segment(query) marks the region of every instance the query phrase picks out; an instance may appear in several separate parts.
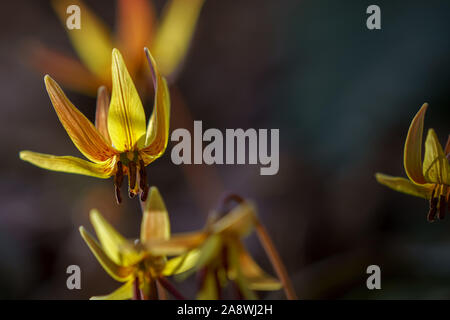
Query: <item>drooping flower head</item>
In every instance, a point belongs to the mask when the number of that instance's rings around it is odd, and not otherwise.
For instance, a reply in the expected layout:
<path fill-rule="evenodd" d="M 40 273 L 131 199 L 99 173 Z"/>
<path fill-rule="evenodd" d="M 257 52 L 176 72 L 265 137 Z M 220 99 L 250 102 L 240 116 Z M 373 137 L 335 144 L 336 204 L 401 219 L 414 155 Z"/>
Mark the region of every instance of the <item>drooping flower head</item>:
<path fill-rule="evenodd" d="M 406 173 L 409 179 L 398 177 L 394 177 L 379 173 L 376 174 L 377 181 L 397 191 L 423 198 L 428 199 L 430 204 L 430 208 L 427 217 L 428 221 L 435 221 L 436 215 L 440 219 L 445 218 L 446 207 L 450 205 L 449 197 L 450 195 L 450 167 L 449 163 L 450 155 L 450 135 L 444 151 L 433 128 L 429 129 L 425 142 L 425 153 L 422 161 L 422 140 L 425 114 L 429 104 L 425 103 L 418 112 L 412 121 L 406 139 L 404 150 L 404 165 Z"/>
<path fill-rule="evenodd" d="M 90 214 L 90 220 L 96 232 L 99 242 L 83 227 L 80 227 L 80 233 L 94 255 L 108 274 L 116 280 L 126 283 L 109 295 L 93 297 L 92 299 L 112 300 L 135 299 L 153 299 L 158 297 L 156 284 L 161 283 L 164 287 L 167 282 L 164 277 L 187 271 L 192 267 L 195 256 L 183 257 L 176 257 L 169 260 L 163 255 L 153 255 L 146 251 L 144 244 L 149 241 L 170 239 L 170 224 L 167 209 L 157 189 L 152 187 L 148 198 L 143 207 L 143 214 L 140 238 L 135 241 L 127 240 L 108 223 L 97 210 L 92 210 Z"/>
<path fill-rule="evenodd" d="M 169 131 L 170 98 L 166 80 L 160 75 L 155 62 L 149 51 L 144 48 L 150 65 L 155 92 L 153 112 L 147 124 L 144 111 L 140 98 L 120 53 L 116 48 L 112 50 L 112 94 L 110 103 L 106 88 L 100 88 L 98 92 L 96 118 L 95 126 L 71 103 L 56 82 L 47 74 L 44 79 L 47 91 L 59 119 L 75 145 L 89 161 L 69 156 L 56 156 L 26 151 L 20 151 L 20 158 L 44 169 L 85 175 L 103 178 L 114 176 L 115 191 L 118 204 L 121 200 L 120 189 L 124 176 L 128 176 L 129 196 L 133 197 L 141 190 L 141 200 L 145 202 L 148 192 L 148 188 L 145 167 L 163 154 L 167 146 Z"/>
<path fill-rule="evenodd" d="M 57 15 L 61 21 L 80 60 L 74 59 L 64 54 L 40 45 L 35 45 L 31 47 L 30 61 L 35 68 L 54 75 L 55 79 L 74 90 L 93 95 L 100 85 L 104 85 L 111 90 L 110 72 L 109 67 L 111 60 L 110 52 L 116 46 L 123 54 L 129 70 L 139 89 L 143 86 L 145 71 L 145 57 L 142 53 L 142 47 L 149 47 L 159 65 L 160 72 L 166 77 L 175 75 L 188 50 L 204 0 L 169 0 L 162 13 L 162 17 L 157 21 L 152 1 L 146 0 L 117 0 L 117 35 L 112 34 L 108 26 L 81 0 L 53 0 L 52 5 Z M 77 5 L 80 9 L 81 22 L 80 29 L 67 29 L 66 22 L 69 17 L 67 9 L 71 5 Z"/>

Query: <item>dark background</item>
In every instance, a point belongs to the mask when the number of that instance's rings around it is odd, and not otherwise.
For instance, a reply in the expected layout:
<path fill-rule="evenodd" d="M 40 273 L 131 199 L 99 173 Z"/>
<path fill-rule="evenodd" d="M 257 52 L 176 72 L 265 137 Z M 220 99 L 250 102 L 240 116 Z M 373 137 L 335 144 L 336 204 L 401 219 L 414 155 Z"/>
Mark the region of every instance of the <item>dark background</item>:
<path fill-rule="evenodd" d="M 374 178 L 375 171 L 404 177 L 402 161 L 404 139 L 411 119 L 425 101 L 431 103 L 424 126 L 435 128 L 443 145 L 448 134 L 449 101 L 448 92 L 450 5 L 450 1 L 281 1 L 259 0 L 233 1 L 207 0 L 202 11 L 192 46 L 177 80 L 172 87 L 173 98 L 172 129 L 186 122 L 192 128 L 192 120 L 181 112 L 177 98 L 181 96 L 192 119 L 202 120 L 204 128 L 280 128 L 280 170 L 276 176 L 259 176 L 259 166 L 175 166 L 170 160 L 171 142 L 165 155 L 147 168 L 150 183 L 159 187 L 170 213 L 173 233 L 202 228 L 209 209 L 216 205 L 222 191 L 235 191 L 257 202 L 260 216 L 272 235 L 301 298 L 450 298 L 450 225 L 448 220 L 426 223 L 427 201 L 398 193 L 377 184 Z M 63 299 L 83 299 L 110 292 L 119 285 L 104 272 L 80 237 L 77 226 L 83 225 L 92 230 L 87 215 L 91 208 L 96 207 L 127 237 L 138 237 L 140 216 L 138 201 L 126 199 L 120 207 L 115 204 L 112 181 L 46 171 L 19 160 L 18 152 L 25 149 L 59 155 L 80 155 L 59 122 L 44 88 L 43 75 L 28 67 L 23 50 L 26 41 L 37 40 L 75 56 L 64 30 L 47 1 L 16 1 L 3 3 L 0 12 L 0 90 L 2 115 L 0 119 L 1 158 L 0 179 L 0 298 Z M 112 28 L 115 17 L 115 1 L 86 1 Z M 95 111 L 95 99 L 65 90 L 75 105 L 93 121 Z M 366 287 L 366 267 L 372 264 L 380 265 L 382 273 L 382 290 L 369 291 Z M 80 265 L 82 272 L 82 291 L 66 289 L 66 267 L 72 264 Z M 381 6 L 382 30 L 371 31 L 366 28 L 366 9 L 371 3 Z M 248 245 L 257 261 L 273 275 L 267 259 L 255 236 L 250 236 Z M 276 292 L 261 297 L 282 298 L 282 292 Z M 159 11 L 165 1 L 154 1 Z M 146 102 L 146 114 L 150 113 L 151 102 Z M 192 290 L 188 282 L 183 289 Z"/>

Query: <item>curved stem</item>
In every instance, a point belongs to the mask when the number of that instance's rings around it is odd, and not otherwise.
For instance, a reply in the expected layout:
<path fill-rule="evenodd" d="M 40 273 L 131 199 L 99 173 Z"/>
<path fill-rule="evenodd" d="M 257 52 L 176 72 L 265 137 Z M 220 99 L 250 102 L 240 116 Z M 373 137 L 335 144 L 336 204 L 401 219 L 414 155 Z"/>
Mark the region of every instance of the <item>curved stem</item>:
<path fill-rule="evenodd" d="M 294 300 L 298 299 L 293 287 L 292 283 L 289 277 L 286 269 L 272 241 L 265 228 L 260 221 L 256 221 L 256 229 L 258 237 L 266 252 L 274 268 L 277 275 L 283 286 L 286 295 L 288 300 Z"/>

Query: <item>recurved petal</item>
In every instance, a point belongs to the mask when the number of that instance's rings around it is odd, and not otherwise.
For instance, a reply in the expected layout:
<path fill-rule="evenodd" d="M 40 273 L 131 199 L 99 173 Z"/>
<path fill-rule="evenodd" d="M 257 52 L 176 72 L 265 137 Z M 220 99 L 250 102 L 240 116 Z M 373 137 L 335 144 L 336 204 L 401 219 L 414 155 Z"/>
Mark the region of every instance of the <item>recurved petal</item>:
<path fill-rule="evenodd" d="M 148 156 L 147 163 L 162 155 L 167 146 L 169 135 L 170 107 L 170 95 L 166 80 L 161 76 L 157 68 L 155 61 L 147 48 L 144 49 L 151 69 L 155 93 L 153 112 L 149 120 L 147 128 L 145 147 L 142 151 Z"/>
<path fill-rule="evenodd" d="M 132 298 L 133 294 L 133 282 L 134 280 L 132 279 L 120 287 L 110 294 L 102 296 L 94 296 L 89 299 L 91 300 L 127 300 Z"/>
<path fill-rule="evenodd" d="M 67 31 L 73 46 L 80 58 L 89 69 L 101 79 L 103 83 L 108 83 L 110 74 L 109 63 L 110 65 L 110 53 L 112 49 L 112 42 L 109 31 L 105 24 L 81 1 L 67 0 L 53 0 L 52 4 L 57 14 Z M 81 20 L 80 25 L 80 29 L 69 29 L 66 23 L 74 23 L 73 18 L 75 18 L 76 11 L 70 10 L 71 5 L 78 5 L 80 9 L 79 15 Z"/>
<path fill-rule="evenodd" d="M 450 185 L 450 167 L 449 162 L 445 155 L 441 145 L 434 130 L 433 129 L 429 129 L 425 143 L 425 153 L 423 167 L 423 173 L 426 180 L 433 183 Z"/>
<path fill-rule="evenodd" d="M 29 162 L 41 168 L 54 171 L 78 174 L 106 179 L 111 176 L 112 172 L 111 166 L 108 165 L 109 161 L 102 163 L 93 163 L 85 160 L 70 156 L 57 156 L 33 152 L 31 151 L 21 151 L 19 155 L 22 160 Z"/>
<path fill-rule="evenodd" d="M 97 210 L 93 209 L 90 213 L 90 219 L 104 251 L 108 256 L 112 260 L 117 264 L 123 266 L 129 266 L 139 260 L 139 255 L 132 247 L 125 238 L 116 231 L 103 217 Z"/>
<path fill-rule="evenodd" d="M 145 0 L 135 0 L 131 1 L 127 0 L 119 0 L 117 3 L 118 12 L 117 16 L 118 32 L 118 39 L 117 43 L 120 45 L 120 49 L 124 57 L 127 62 L 128 68 L 131 74 L 135 74 L 136 69 L 141 66 L 145 59 L 142 50 L 152 38 L 154 31 L 155 15 L 155 11 L 151 1 Z"/>
<path fill-rule="evenodd" d="M 114 156 L 116 152 L 105 140 L 95 127 L 69 100 L 59 86 L 50 76 L 46 75 L 44 79 L 47 91 L 60 121 L 75 145 L 88 159 L 94 162 L 102 162 L 107 160 Z"/>
<path fill-rule="evenodd" d="M 414 182 L 418 184 L 422 184 L 426 183 L 425 177 L 423 176 L 422 167 L 422 141 L 424 121 L 425 114 L 428 107 L 428 103 L 424 103 L 421 108 L 412 120 L 407 136 L 404 149 L 404 164 L 405 170 L 409 178 Z"/>
<path fill-rule="evenodd" d="M 109 94 L 107 88 L 104 86 L 98 87 L 97 96 L 96 113 L 95 126 L 109 144 L 111 144 L 111 141 L 108 130 L 107 123 L 109 107 Z"/>
<path fill-rule="evenodd" d="M 168 213 L 166 207 L 162 198 L 157 188 L 155 187 L 151 187 L 149 193 L 150 193 L 144 205 L 144 209 L 142 222 L 141 227 L 141 242 L 145 243 L 152 240 L 166 240 L 170 238 L 170 223 Z"/>
<path fill-rule="evenodd" d="M 147 241 L 145 244 L 145 248 L 153 255 L 158 256 L 162 256 L 166 255 L 173 256 L 185 254 L 188 251 L 196 248 L 203 244 L 206 239 L 207 239 L 208 235 L 206 232 L 192 232 L 190 233 L 180 234 L 172 236 L 169 240 L 159 240 Z"/>
<path fill-rule="evenodd" d="M 168 276 L 179 274 L 190 270 L 195 267 L 200 254 L 200 251 L 197 249 L 193 249 L 184 254 L 174 258 L 168 260 L 165 267 L 163 271 L 163 275 Z"/>
<path fill-rule="evenodd" d="M 168 76 L 175 71 L 182 61 L 185 56 L 190 44 L 193 35 L 200 11 L 205 0 L 171 0 L 164 9 L 161 23 L 158 27 L 154 42 L 151 47 L 164 75 Z"/>
<path fill-rule="evenodd" d="M 212 229 L 214 233 L 225 233 L 237 235 L 242 237 L 248 234 L 253 228 L 255 224 L 256 220 L 256 210 L 254 206 L 249 202 L 245 201 L 237 206 L 223 217 L 217 221 L 212 225 Z"/>
<path fill-rule="evenodd" d="M 434 185 L 432 184 L 427 184 L 419 185 L 414 183 L 407 179 L 399 177 L 393 177 L 385 174 L 377 173 L 376 178 L 378 182 L 394 190 L 405 193 L 411 195 L 427 199 L 430 199 Z"/>
<path fill-rule="evenodd" d="M 121 151 L 127 151 L 136 150 L 144 146 L 146 130 L 145 115 L 143 107 L 140 98 L 120 53 L 117 49 L 113 49 L 112 54 L 112 93 L 110 107 L 108 117 L 108 131 L 115 148 Z"/>
<path fill-rule="evenodd" d="M 246 279 L 250 289 L 258 291 L 266 291 L 279 290 L 282 286 L 280 282 L 276 279 L 270 276 L 262 270 L 245 249 L 243 246 L 239 252 L 239 264 L 243 275 Z"/>
<path fill-rule="evenodd" d="M 111 260 L 108 256 L 103 250 L 95 239 L 82 227 L 79 228 L 81 235 L 97 259 L 108 274 L 116 280 L 122 282 L 128 281 L 133 275 L 133 268 L 129 267 L 125 267 L 119 266 Z"/>

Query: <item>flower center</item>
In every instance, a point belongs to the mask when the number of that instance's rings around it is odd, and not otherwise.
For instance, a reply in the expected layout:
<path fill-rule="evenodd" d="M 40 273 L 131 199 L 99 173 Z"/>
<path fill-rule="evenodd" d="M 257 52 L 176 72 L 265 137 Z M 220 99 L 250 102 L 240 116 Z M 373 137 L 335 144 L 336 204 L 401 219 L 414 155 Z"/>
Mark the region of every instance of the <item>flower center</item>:
<path fill-rule="evenodd" d="M 144 162 L 139 156 L 138 151 L 132 152 L 125 152 L 120 154 L 120 158 L 116 165 L 116 173 L 114 177 L 114 181 L 115 191 L 117 203 L 121 204 L 122 200 L 120 189 L 123 182 L 124 175 L 128 175 L 128 193 L 130 198 L 134 198 L 137 193 L 141 190 L 141 201 L 145 201 L 147 199 L 149 188 L 147 184 L 147 180 Z"/>
<path fill-rule="evenodd" d="M 432 192 L 430 200 L 430 208 L 427 216 L 427 220 L 431 222 L 435 220 L 437 213 L 440 220 L 444 219 L 447 207 L 450 212 L 450 203 L 449 199 L 450 193 L 450 189 L 447 185 L 443 184 L 436 184 Z"/>

